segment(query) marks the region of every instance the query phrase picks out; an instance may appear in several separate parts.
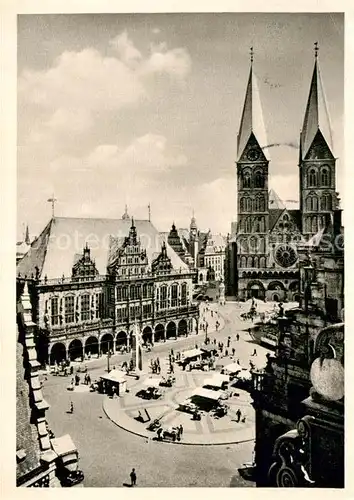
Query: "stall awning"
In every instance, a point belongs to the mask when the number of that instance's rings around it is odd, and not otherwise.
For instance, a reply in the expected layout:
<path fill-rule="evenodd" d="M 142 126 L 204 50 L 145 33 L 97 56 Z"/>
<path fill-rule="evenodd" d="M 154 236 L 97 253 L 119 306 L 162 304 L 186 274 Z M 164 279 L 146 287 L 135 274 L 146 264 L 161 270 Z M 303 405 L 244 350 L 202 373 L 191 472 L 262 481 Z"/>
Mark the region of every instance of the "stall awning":
<path fill-rule="evenodd" d="M 159 387 L 160 383 L 163 380 L 160 378 L 149 378 L 144 380 L 144 386 L 149 387 Z"/>
<path fill-rule="evenodd" d="M 241 370 L 242 368 L 239 364 L 235 363 L 231 363 L 231 364 L 224 366 L 223 370 L 228 372 L 231 373 L 236 373 L 236 372 Z"/>
<path fill-rule="evenodd" d="M 223 392 L 208 390 L 209 389 L 199 388 L 195 390 L 191 396 L 191 398 L 200 398 L 207 399 L 215 401 L 219 400 Z"/>
<path fill-rule="evenodd" d="M 77 449 L 75 445 L 72 440 L 71 436 L 68 434 L 65 435 L 51 440 L 52 447 L 55 452 L 59 456 L 63 456 L 72 453 L 77 453 Z"/>
<path fill-rule="evenodd" d="M 185 351 L 181 354 L 183 355 L 184 359 L 196 357 L 200 356 L 202 353 L 203 352 L 199 349 L 190 349 L 192 350 Z"/>
<path fill-rule="evenodd" d="M 203 383 L 204 386 L 208 386 L 219 387 L 221 388 L 224 383 L 227 382 L 228 384 L 229 380 L 229 376 L 220 374 L 217 374 L 212 377 L 205 380 Z"/>
<path fill-rule="evenodd" d="M 126 375 L 123 371 L 117 370 L 111 370 L 109 373 L 102 376 L 101 375 L 101 379 L 108 381 L 119 383 L 122 383 L 126 381 L 125 375 Z"/>
<path fill-rule="evenodd" d="M 215 352 L 217 351 L 217 347 L 216 349 L 215 345 L 204 345 L 206 346 L 201 346 L 201 351 L 206 352 Z"/>

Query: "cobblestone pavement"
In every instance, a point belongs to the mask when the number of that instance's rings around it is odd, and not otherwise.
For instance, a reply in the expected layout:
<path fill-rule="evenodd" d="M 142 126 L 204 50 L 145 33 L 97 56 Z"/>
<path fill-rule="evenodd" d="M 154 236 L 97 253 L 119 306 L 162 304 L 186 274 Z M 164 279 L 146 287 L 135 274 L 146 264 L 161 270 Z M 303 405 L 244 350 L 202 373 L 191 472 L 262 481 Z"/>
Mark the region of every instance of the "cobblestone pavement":
<path fill-rule="evenodd" d="M 231 486 L 238 487 L 255 485 L 239 477 L 237 469 L 243 462 L 252 460 L 253 443 L 211 446 L 177 446 L 145 439 L 127 432 L 112 423 L 103 412 L 103 401 L 107 396 L 88 392 L 82 389 L 73 393 L 66 390 L 70 378 L 49 375 L 44 383 L 43 391 L 48 402 L 51 406 L 47 414 L 50 426 L 57 436 L 70 433 L 80 453 L 80 466 L 85 472 L 84 487 L 117 487 L 129 482 L 129 474 L 132 467 L 137 469 L 137 486 L 152 487 L 226 487 Z M 240 363 L 247 366 L 249 359 L 253 359 L 258 368 L 264 364 L 267 350 L 252 343 L 247 331 L 249 325 L 238 318 L 243 308 L 228 303 L 220 309 L 225 322 L 224 328 L 220 332 L 208 334 L 212 340 L 214 336 L 222 342 L 230 335 Z M 190 348 L 203 341 L 204 333 L 179 340 L 166 342 L 155 346 L 152 352 L 146 354 L 145 359 L 147 364 L 151 358 L 167 356 L 171 348 L 182 350 Z M 107 360 L 103 358 L 87 362 L 92 380 L 105 371 Z M 118 365 L 130 356 L 114 355 L 111 360 L 111 365 Z M 75 405 L 73 415 L 66 413 L 71 399 Z M 220 365 L 233 361 L 229 357 L 220 359 Z M 257 350 L 257 356 L 250 358 L 255 346 Z M 235 340 L 236 331 L 240 334 L 240 341 Z"/>

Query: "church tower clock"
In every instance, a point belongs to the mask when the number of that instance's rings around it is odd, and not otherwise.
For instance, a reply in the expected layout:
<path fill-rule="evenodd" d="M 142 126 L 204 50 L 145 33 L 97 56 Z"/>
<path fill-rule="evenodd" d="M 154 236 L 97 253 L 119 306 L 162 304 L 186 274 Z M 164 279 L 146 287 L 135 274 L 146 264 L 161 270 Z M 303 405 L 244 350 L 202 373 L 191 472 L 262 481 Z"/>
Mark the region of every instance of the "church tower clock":
<path fill-rule="evenodd" d="M 258 270 L 267 268 L 267 242 L 269 227 L 268 189 L 268 168 L 269 162 L 264 149 L 267 145 L 267 141 L 258 87 L 253 66 L 253 51 L 251 48 L 251 64 L 243 110 L 238 136 L 237 151 L 237 162 L 238 222 L 237 253 L 239 296 L 244 295 L 248 283 L 242 279 L 248 270 Z"/>

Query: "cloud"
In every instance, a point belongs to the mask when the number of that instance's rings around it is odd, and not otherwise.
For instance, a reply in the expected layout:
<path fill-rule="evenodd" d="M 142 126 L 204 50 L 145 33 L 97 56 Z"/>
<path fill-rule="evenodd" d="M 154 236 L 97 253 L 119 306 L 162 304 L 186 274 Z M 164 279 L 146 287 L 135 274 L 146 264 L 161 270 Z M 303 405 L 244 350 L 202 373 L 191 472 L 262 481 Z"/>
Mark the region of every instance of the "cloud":
<path fill-rule="evenodd" d="M 116 49 L 121 60 L 128 65 L 132 64 L 136 64 L 140 62 L 142 58 L 141 52 L 135 47 L 133 42 L 128 37 L 127 31 L 125 31 L 119 35 L 115 38 L 110 41 L 109 44 Z"/>
<path fill-rule="evenodd" d="M 179 79 L 182 81 L 191 70 L 191 59 L 186 49 L 180 48 L 170 50 L 166 50 L 166 44 L 161 44 L 157 46 L 152 46 L 153 51 L 150 57 L 143 67 L 143 73 L 147 74 L 162 73 L 166 73 Z"/>
<path fill-rule="evenodd" d="M 64 52 L 58 58 L 52 68 L 40 71 L 28 70 L 24 71 L 20 79 L 19 86 L 20 96 L 40 107 L 46 108 L 54 113 L 59 109 L 74 112 L 78 110 L 97 111 L 108 108 L 114 110 L 120 109 L 121 107 L 135 102 L 144 95 L 145 89 L 137 74 L 119 59 L 112 57 L 103 57 L 97 50 L 90 48 L 77 52 Z"/>

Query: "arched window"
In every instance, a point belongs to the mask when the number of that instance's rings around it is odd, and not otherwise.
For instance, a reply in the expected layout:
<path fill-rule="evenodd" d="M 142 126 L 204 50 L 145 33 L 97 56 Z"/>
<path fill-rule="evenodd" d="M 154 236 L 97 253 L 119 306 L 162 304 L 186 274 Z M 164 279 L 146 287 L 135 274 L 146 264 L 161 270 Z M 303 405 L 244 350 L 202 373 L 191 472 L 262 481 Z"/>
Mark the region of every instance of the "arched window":
<path fill-rule="evenodd" d="M 308 171 L 307 178 L 307 183 L 308 187 L 316 187 L 317 185 L 317 173 L 315 169 L 313 168 L 312 168 Z"/>
<path fill-rule="evenodd" d="M 308 211 L 312 211 L 312 196 L 308 196 L 306 199 L 306 208 Z"/>
<path fill-rule="evenodd" d="M 289 220 L 289 216 L 286 214 L 284 214 L 283 219 L 284 222 L 288 222 Z"/>
<path fill-rule="evenodd" d="M 177 284 L 173 284 L 171 287 L 171 307 L 177 307 L 178 303 L 178 286 Z"/>
<path fill-rule="evenodd" d="M 318 197 L 315 195 L 313 195 L 312 200 L 312 204 L 313 208 L 312 209 L 313 211 L 317 211 L 318 209 Z"/>
<path fill-rule="evenodd" d="M 254 257 L 253 267 L 256 268 L 260 267 L 259 266 L 258 257 Z"/>
<path fill-rule="evenodd" d="M 240 211 L 243 212 L 245 211 L 245 199 L 246 198 L 242 197 L 240 199 Z"/>
<path fill-rule="evenodd" d="M 186 305 L 187 303 L 187 287 L 186 283 L 183 283 L 181 289 L 181 305 Z"/>
<path fill-rule="evenodd" d="M 264 177 L 262 172 L 260 171 L 256 171 L 254 179 L 254 187 L 257 188 L 264 188 Z"/>
<path fill-rule="evenodd" d="M 244 256 L 242 256 L 240 260 L 240 267 L 242 268 L 246 268 L 246 257 Z"/>
<path fill-rule="evenodd" d="M 251 212 L 252 210 L 252 201 L 249 197 L 245 198 L 245 211 L 247 212 Z"/>
<path fill-rule="evenodd" d="M 311 219 L 310 217 L 306 217 L 305 222 L 305 231 L 307 232 L 311 232 Z"/>
<path fill-rule="evenodd" d="M 165 309 L 167 306 L 167 286 L 162 286 L 160 289 L 160 307 L 161 309 Z"/>
<path fill-rule="evenodd" d="M 317 233 L 318 229 L 317 221 L 317 217 L 315 216 L 313 216 L 311 222 L 311 232 L 313 233 Z"/>
<path fill-rule="evenodd" d="M 332 210 L 332 198 L 330 193 L 326 193 L 322 195 L 321 202 L 321 210 Z"/>
<path fill-rule="evenodd" d="M 250 250 L 251 252 L 255 252 L 257 248 L 257 238 L 254 236 L 253 235 L 250 239 Z"/>
<path fill-rule="evenodd" d="M 321 186 L 324 187 L 329 187 L 330 185 L 331 180 L 330 175 L 330 170 L 328 166 L 326 165 L 324 165 L 321 169 Z"/>
<path fill-rule="evenodd" d="M 266 261 L 265 257 L 261 257 L 260 259 L 260 263 L 259 267 L 261 268 L 265 268 L 266 266 Z"/>
<path fill-rule="evenodd" d="M 252 257 L 248 257 L 247 262 L 247 268 L 252 268 L 253 266 L 253 261 Z"/>
<path fill-rule="evenodd" d="M 242 176 L 243 184 L 243 188 L 250 188 L 251 186 L 251 176 L 249 171 L 245 171 Z"/>
<path fill-rule="evenodd" d="M 256 200 L 255 201 L 255 211 L 259 212 L 263 212 L 264 210 L 264 205 L 265 205 L 264 201 L 264 197 L 262 196 L 257 196 Z"/>
<path fill-rule="evenodd" d="M 245 232 L 247 233 L 251 233 L 252 231 L 252 219 L 253 218 L 249 217 L 245 220 Z"/>

